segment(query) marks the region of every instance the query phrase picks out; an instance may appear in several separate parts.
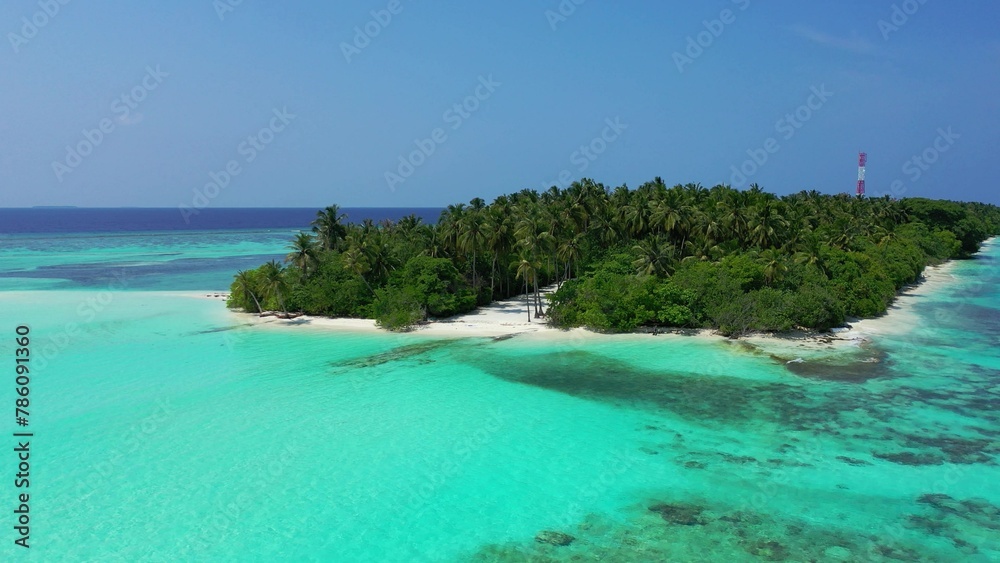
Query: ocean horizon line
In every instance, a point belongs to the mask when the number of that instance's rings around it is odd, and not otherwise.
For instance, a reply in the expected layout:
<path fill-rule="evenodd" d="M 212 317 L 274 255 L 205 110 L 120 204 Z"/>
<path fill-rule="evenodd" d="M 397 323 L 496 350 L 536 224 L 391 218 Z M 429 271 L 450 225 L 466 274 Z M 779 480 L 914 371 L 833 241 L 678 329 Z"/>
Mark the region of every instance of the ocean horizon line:
<path fill-rule="evenodd" d="M 0 208 L 0 234 L 47 233 L 101 233 L 174 231 L 233 231 L 283 229 L 310 229 L 317 216 L 325 208 L 297 207 L 273 208 L 237 208 L 211 207 L 187 214 L 175 208 L 142 208 L 138 207 L 96 208 Z M 436 223 L 445 207 L 339 207 L 348 223 L 370 220 L 375 222 L 398 221 L 409 215 L 415 215 L 427 223 Z"/>
<path fill-rule="evenodd" d="M 159 207 L 133 206 L 65 206 L 53 205 L 53 206 L 7 207 L 0 207 L 2 211 L 37 210 L 69 210 L 73 209 L 86 210 L 177 210 L 176 206 Z M 271 209 L 304 210 L 310 209 L 321 210 L 326 205 L 319 205 L 315 207 L 309 206 L 251 206 L 229 207 L 213 207 L 214 210 L 248 210 Z M 395 206 L 362 206 L 340 206 L 341 209 L 445 209 L 447 205 Z M 211 209 L 203 209 L 202 211 L 208 211 Z"/>

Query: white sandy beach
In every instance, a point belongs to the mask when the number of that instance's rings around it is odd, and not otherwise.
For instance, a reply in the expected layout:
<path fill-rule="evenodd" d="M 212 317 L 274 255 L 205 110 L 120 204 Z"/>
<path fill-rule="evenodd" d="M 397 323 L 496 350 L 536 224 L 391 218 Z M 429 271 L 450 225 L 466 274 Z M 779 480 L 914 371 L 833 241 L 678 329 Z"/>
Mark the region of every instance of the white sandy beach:
<path fill-rule="evenodd" d="M 446 319 L 434 320 L 419 326 L 410 333 L 425 336 L 454 337 L 493 337 L 536 333 L 554 336 L 576 333 L 595 334 L 582 329 L 567 331 L 556 329 L 548 325 L 543 318 L 529 320 L 524 294 L 510 299 L 496 302 L 466 314 Z M 304 316 L 286 320 L 273 317 L 262 317 L 240 313 L 233 313 L 256 324 L 277 326 L 290 325 L 313 327 L 334 330 L 377 332 L 385 332 L 369 319 L 329 318 L 324 317 Z M 543 296 L 555 290 L 555 286 L 542 289 Z"/>

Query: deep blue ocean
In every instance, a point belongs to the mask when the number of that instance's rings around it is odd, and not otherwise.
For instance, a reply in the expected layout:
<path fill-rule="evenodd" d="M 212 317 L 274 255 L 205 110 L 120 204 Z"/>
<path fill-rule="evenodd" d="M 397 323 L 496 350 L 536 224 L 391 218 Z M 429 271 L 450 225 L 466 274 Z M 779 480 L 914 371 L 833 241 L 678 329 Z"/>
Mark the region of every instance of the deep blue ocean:
<path fill-rule="evenodd" d="M 198 214 L 185 218 L 177 208 L 31 208 L 11 209 L 0 208 L 0 234 L 51 233 L 112 233 L 135 232 L 245 230 L 278 229 L 308 229 L 318 210 L 314 208 L 214 208 L 199 210 Z M 436 223 L 442 208 L 343 208 L 349 222 L 361 223 L 365 218 L 378 222 L 385 219 L 396 221 L 413 213 L 428 223 Z"/>

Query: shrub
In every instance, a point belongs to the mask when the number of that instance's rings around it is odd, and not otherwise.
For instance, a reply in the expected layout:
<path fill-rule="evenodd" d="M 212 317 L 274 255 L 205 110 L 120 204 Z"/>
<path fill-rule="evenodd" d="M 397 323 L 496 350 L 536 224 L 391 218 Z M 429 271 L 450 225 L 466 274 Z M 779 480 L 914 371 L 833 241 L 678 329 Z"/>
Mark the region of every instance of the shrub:
<path fill-rule="evenodd" d="M 411 290 L 406 288 L 387 287 L 377 290 L 377 298 L 373 305 L 374 316 L 377 326 L 393 331 L 409 331 L 426 317 L 426 312 L 419 301 L 418 297 Z"/>
<path fill-rule="evenodd" d="M 426 256 L 418 256 L 409 260 L 404 267 L 393 276 L 390 285 L 398 289 L 406 289 L 408 293 L 431 317 L 446 317 L 471 311 L 476 307 L 477 296 L 450 260 L 442 258 L 433 258 Z"/>

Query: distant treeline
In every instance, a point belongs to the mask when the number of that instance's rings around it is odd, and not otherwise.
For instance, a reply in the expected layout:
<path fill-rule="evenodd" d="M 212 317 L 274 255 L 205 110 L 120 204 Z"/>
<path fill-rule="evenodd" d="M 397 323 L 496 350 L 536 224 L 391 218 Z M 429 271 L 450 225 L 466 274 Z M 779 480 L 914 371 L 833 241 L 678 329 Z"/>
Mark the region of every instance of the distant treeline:
<path fill-rule="evenodd" d="M 490 204 L 481 199 L 447 207 L 433 226 L 412 215 L 395 222 L 348 224 L 337 205 L 319 211 L 311 233 L 300 233 L 291 244 L 286 266 L 275 261 L 236 275 L 228 306 L 249 311 L 283 310 L 323 316 L 373 318 L 386 329 L 403 330 L 430 317 L 448 317 L 516 294 L 526 294 L 526 318 L 545 319 L 558 327 L 584 326 L 602 332 L 629 332 L 641 327 L 714 328 L 729 336 L 756 331 L 785 331 L 796 327 L 823 330 L 843 324 L 847 317 L 872 317 L 884 312 L 901 288 L 918 280 L 925 266 L 974 254 L 983 240 L 1000 233 L 1000 208 L 992 205 L 911 198 L 897 201 L 805 192 L 779 197 L 752 186 L 746 192 L 719 185 L 710 189 L 694 185 L 668 187 L 658 178 L 633 190 L 623 186 L 611 190 L 589 179 L 539 193 L 531 189 L 499 197 Z M 538 290 L 553 283 L 560 287 L 548 300 Z"/>

